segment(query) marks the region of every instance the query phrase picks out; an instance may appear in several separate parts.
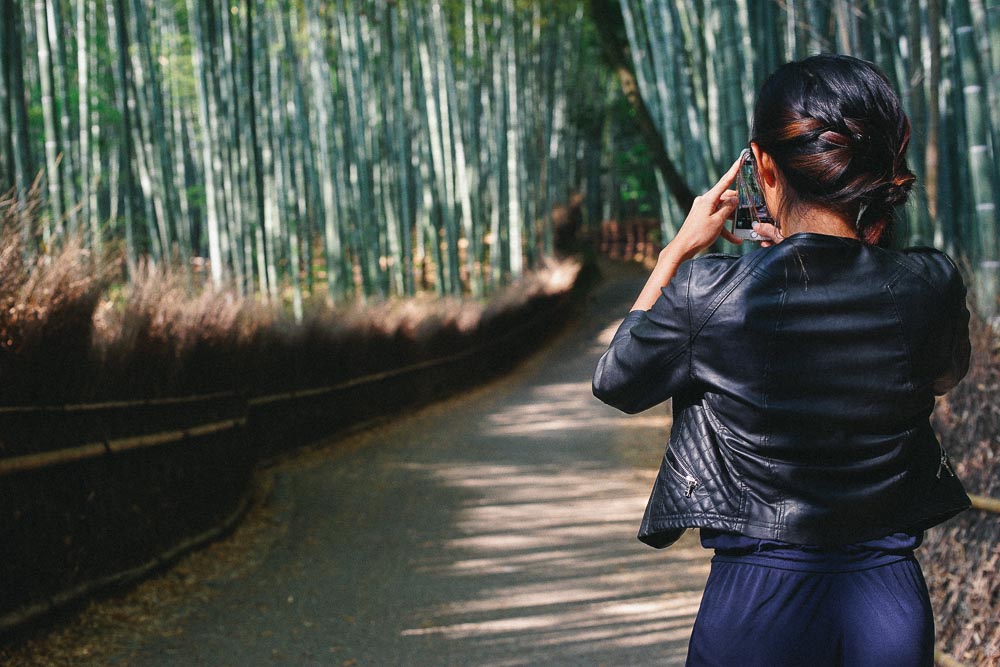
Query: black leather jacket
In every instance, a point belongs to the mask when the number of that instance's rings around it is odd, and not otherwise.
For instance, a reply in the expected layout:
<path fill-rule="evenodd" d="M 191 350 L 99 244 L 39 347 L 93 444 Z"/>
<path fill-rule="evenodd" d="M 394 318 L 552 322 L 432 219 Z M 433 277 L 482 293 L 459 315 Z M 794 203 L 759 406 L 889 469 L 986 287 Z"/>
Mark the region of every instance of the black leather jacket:
<path fill-rule="evenodd" d="M 598 399 L 631 414 L 673 398 L 673 421 L 669 443 L 640 528 L 639 539 L 659 549 L 673 543 L 687 527 L 704 527 L 797 544 L 848 544 L 902 531 L 918 531 L 938 523 L 970 506 L 929 423 L 935 396 L 953 387 L 967 372 L 970 351 L 964 283 L 949 257 L 933 249 L 885 250 L 849 239 L 799 232 L 775 247 L 760 249 L 741 257 L 710 255 L 684 263 L 650 311 L 633 311 L 625 318 L 596 369 L 592 388 Z"/>

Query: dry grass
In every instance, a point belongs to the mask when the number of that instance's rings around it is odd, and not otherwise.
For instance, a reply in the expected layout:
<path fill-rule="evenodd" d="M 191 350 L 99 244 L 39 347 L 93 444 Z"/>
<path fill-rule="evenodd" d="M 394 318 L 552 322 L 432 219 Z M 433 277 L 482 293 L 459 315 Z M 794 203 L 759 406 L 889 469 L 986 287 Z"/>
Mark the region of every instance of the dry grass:
<path fill-rule="evenodd" d="M 938 643 L 946 652 L 968 664 L 997 667 L 1000 660 L 1000 515 L 972 510 L 928 533 L 922 556 L 937 618 Z M 1000 453 L 997 435 L 1000 431 L 1000 336 L 985 325 L 979 324 L 973 329 L 973 364 L 967 377 L 956 389 L 940 401 L 935 412 L 935 424 L 962 480 L 969 492 L 1000 498 Z"/>
<path fill-rule="evenodd" d="M 13 200 L 0 200 L 0 227 L 2 234 L 0 245 L 0 374 L 5 379 L 0 388 L 0 401 L 7 404 L 59 400 L 78 391 L 86 383 L 94 329 L 93 314 L 106 284 L 108 273 L 97 268 L 89 255 L 79 244 L 71 243 L 29 264 L 22 253 L 23 240 L 31 227 L 36 199 L 31 199 L 23 207 Z"/>
<path fill-rule="evenodd" d="M 0 404 L 40 404 L 193 394 L 214 391 L 235 391 L 249 395 L 321 385 L 452 353 L 459 347 L 486 339 L 534 311 L 533 303 L 569 290 L 580 266 L 574 261 L 552 262 L 493 296 L 489 302 L 423 297 L 364 306 L 330 308 L 316 303 L 302 323 L 296 323 L 277 307 L 268 307 L 228 289 L 190 289 L 185 278 L 167 269 L 141 265 L 124 289 L 108 289 L 123 282 L 121 262 L 97 261 L 78 244 L 71 243 L 28 264 L 21 253 L 23 230 L 30 229 L 37 198 L 24 205 L 0 199 L 0 307 L 0 370 L 5 380 L 0 389 Z"/>

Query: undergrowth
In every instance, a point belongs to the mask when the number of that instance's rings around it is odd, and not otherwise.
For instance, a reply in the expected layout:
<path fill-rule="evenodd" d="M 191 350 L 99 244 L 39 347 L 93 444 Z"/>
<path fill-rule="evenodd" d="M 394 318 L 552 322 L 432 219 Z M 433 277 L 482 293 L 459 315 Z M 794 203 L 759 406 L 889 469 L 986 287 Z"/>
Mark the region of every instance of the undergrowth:
<path fill-rule="evenodd" d="M 201 287 L 191 290 L 186 278 L 161 267 L 139 266 L 123 289 L 108 289 L 123 282 L 121 263 L 97 259 L 79 244 L 70 242 L 29 262 L 22 251 L 24 233 L 36 213 L 35 198 L 21 204 L 10 198 L 0 201 L 0 375 L 0 405 L 58 404 L 108 399 L 173 396 L 215 391 L 234 391 L 249 395 L 321 385 L 452 353 L 460 345 L 473 344 L 517 323 L 506 321 L 511 312 L 539 298 L 565 292 L 574 282 L 579 265 L 572 261 L 553 262 L 491 297 L 488 302 L 425 296 L 373 304 L 332 308 L 315 302 L 300 324 L 276 306 L 267 306 L 232 289 Z"/>

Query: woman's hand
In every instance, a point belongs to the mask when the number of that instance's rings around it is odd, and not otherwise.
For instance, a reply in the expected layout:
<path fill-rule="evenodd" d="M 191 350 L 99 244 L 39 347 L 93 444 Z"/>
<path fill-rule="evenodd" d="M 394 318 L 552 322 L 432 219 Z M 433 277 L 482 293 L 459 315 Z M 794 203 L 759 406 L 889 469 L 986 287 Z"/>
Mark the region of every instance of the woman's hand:
<path fill-rule="evenodd" d="M 659 254 L 657 263 L 631 310 L 648 310 L 654 304 L 662 289 L 673 278 L 679 265 L 710 246 L 720 236 L 738 245 L 742 241 L 733 236 L 725 227 L 726 220 L 730 218 L 736 209 L 737 193 L 729 188 L 735 180 L 740 164 L 738 159 L 720 180 L 709 190 L 695 199 L 690 211 L 678 233 Z"/>
<path fill-rule="evenodd" d="M 726 221 L 735 213 L 738 197 L 734 190 L 729 189 L 737 175 L 741 160 L 738 159 L 712 188 L 696 198 L 681 228 L 675 237 L 663 250 L 679 254 L 683 261 L 692 257 L 711 246 L 720 236 L 735 244 L 743 242 L 734 236 L 726 227 Z"/>
<path fill-rule="evenodd" d="M 760 245 L 763 247 L 769 247 L 777 244 L 783 241 L 785 237 L 781 233 L 779 228 L 769 223 L 760 223 L 754 222 L 753 228 L 763 240 Z"/>

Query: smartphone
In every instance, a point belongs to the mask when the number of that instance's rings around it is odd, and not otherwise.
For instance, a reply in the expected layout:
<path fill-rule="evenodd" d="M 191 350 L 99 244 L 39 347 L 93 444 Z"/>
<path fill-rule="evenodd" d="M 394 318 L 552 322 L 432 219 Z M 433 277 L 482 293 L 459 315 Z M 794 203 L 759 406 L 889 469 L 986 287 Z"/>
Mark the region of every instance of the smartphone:
<path fill-rule="evenodd" d="M 753 222 L 776 224 L 768 209 L 759 185 L 756 163 L 752 151 L 748 148 L 743 150 L 740 156 L 740 166 L 736 180 L 736 187 L 738 195 L 737 209 L 732 223 L 731 232 L 738 238 L 758 242 L 764 240 L 752 228 Z"/>

